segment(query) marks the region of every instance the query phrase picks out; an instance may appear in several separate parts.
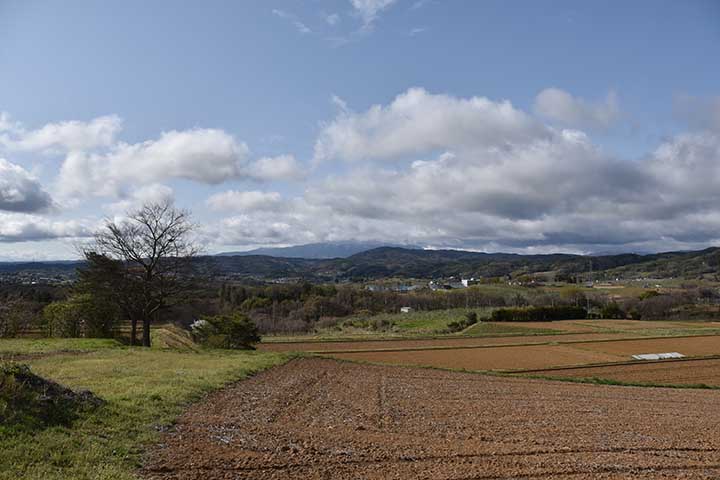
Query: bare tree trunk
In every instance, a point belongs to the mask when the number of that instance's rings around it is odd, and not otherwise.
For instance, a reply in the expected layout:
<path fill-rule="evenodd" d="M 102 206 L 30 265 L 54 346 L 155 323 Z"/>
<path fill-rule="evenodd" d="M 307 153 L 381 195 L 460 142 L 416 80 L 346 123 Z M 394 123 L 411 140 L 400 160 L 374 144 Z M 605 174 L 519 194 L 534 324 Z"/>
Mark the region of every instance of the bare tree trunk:
<path fill-rule="evenodd" d="M 135 346 L 137 337 L 137 320 L 134 316 L 131 320 L 131 331 L 130 342 L 130 346 Z"/>
<path fill-rule="evenodd" d="M 146 316 L 143 320 L 143 336 L 142 340 L 144 348 L 145 347 L 151 347 L 150 328 L 151 320 L 149 316 Z"/>

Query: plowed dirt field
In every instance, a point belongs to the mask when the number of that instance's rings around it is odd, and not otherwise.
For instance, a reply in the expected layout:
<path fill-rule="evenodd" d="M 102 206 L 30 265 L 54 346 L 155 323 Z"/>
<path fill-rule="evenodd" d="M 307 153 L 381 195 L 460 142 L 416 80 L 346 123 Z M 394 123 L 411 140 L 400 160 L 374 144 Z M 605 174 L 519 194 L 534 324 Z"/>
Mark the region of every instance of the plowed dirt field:
<path fill-rule="evenodd" d="M 258 349 L 265 351 L 285 352 L 289 351 L 320 352 L 359 350 L 400 350 L 445 347 L 458 347 L 462 348 L 495 345 L 530 344 L 536 343 L 561 342 L 626 338 L 629 334 L 615 333 L 593 333 L 590 334 L 536 335 L 506 336 L 498 337 L 465 337 L 405 340 L 383 340 L 343 341 L 262 343 L 258 345 Z"/>
<path fill-rule="evenodd" d="M 720 387 L 720 359 L 694 359 L 690 360 L 677 360 L 646 363 L 568 369 L 535 371 L 531 374 L 563 377 L 586 378 L 598 378 L 615 380 L 624 382 L 641 383 L 650 383 L 672 385 L 697 385 L 702 384 Z"/>
<path fill-rule="evenodd" d="M 555 479 L 720 478 L 720 391 L 651 389 L 574 384 L 400 367 L 362 365 L 319 359 L 303 359 L 279 366 L 213 394 L 189 409 L 149 457 L 142 474 L 151 479 L 474 479 L 526 478 Z"/>

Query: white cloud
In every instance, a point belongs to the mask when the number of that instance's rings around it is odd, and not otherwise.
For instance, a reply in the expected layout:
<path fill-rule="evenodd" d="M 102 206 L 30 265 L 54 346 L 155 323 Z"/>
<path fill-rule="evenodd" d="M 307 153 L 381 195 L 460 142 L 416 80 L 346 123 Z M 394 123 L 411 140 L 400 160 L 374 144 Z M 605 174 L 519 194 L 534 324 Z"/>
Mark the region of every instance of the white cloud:
<path fill-rule="evenodd" d="M 331 26 L 336 26 L 334 25 L 340 24 L 339 23 L 341 19 L 340 15 L 336 13 L 333 13 L 329 14 L 323 13 L 322 16 L 326 23 Z"/>
<path fill-rule="evenodd" d="M 43 189 L 38 180 L 23 168 L 0 157 L 0 210 L 19 212 L 37 212 L 47 210 L 52 207 L 52 201 L 50 195 Z"/>
<path fill-rule="evenodd" d="M 74 220 L 60 221 L 53 221 L 43 217 L 35 215 L 17 214 L 8 214 L 0 213 L 0 242 L 20 242 L 64 238 L 80 238 L 90 236 L 92 231 L 93 226 L 87 222 Z"/>
<path fill-rule="evenodd" d="M 295 15 L 280 9 L 273 9 L 272 12 L 275 15 L 279 17 L 290 21 L 295 27 L 298 32 L 302 34 L 308 34 L 313 32 L 308 26 L 298 19 Z"/>
<path fill-rule="evenodd" d="M 209 197 L 206 203 L 211 209 L 219 211 L 249 212 L 260 211 L 277 211 L 283 204 L 282 196 L 277 192 L 247 191 L 243 191 L 229 190 L 231 191 L 220 192 Z"/>
<path fill-rule="evenodd" d="M 560 89 L 554 88 L 549 88 L 540 92 L 535 99 L 535 110 L 537 114 L 570 127 L 597 129 L 605 129 L 609 127 L 620 118 L 620 110 L 618 105 L 617 96 L 613 91 L 609 92 L 604 100 L 599 102 L 591 102 L 574 96 Z"/>
<path fill-rule="evenodd" d="M 161 203 L 167 201 L 174 201 L 174 192 L 172 188 L 166 185 L 157 183 L 153 183 L 148 185 L 144 185 L 132 190 L 129 194 L 125 195 L 122 199 L 106 206 L 107 210 L 116 215 L 120 215 L 139 208 L 143 205 L 149 203 Z"/>
<path fill-rule="evenodd" d="M 720 241 L 720 135 L 710 132 L 684 134 L 667 141 L 646 158 L 636 161 L 619 159 L 598 148 L 583 131 L 554 129 L 507 103 L 480 98 L 462 99 L 413 89 L 384 106 L 379 104 L 361 113 L 344 112 L 323 128 L 316 145 L 316 159 L 354 161 L 350 171 L 340 171 L 318 183 L 309 184 L 303 197 L 285 201 L 270 216 L 250 211 L 217 224 L 217 238 L 235 245 L 278 244 L 355 239 L 481 249 L 534 252 L 563 251 L 583 252 L 603 250 L 682 248 L 702 246 Z M 387 162 L 380 168 L 374 160 Z"/>
<path fill-rule="evenodd" d="M 248 175 L 255 179 L 263 181 L 299 180 L 303 178 L 305 174 L 301 166 L 294 156 L 290 155 L 282 155 L 274 157 L 264 157 L 255 161 L 249 166 Z"/>
<path fill-rule="evenodd" d="M 218 184 L 231 179 L 272 180 L 299 178 L 301 171 L 297 161 L 291 156 L 263 158 L 251 163 L 247 145 L 222 130 L 212 129 L 192 129 L 194 130 L 164 132 L 158 139 L 134 144 L 119 143 L 105 153 L 71 152 L 63 163 L 57 183 L 60 193 L 67 197 L 90 195 L 111 196 L 121 196 L 128 186 L 135 187 L 164 181 L 170 179 L 184 179 L 211 185 Z"/>
<path fill-rule="evenodd" d="M 361 18 L 366 28 L 370 28 L 373 22 L 378 18 L 379 14 L 390 7 L 398 1 L 396 0 L 350 0 L 351 4 L 355 11 Z"/>
<path fill-rule="evenodd" d="M 117 134 L 122 128 L 122 121 L 118 116 L 112 115 L 95 118 L 89 122 L 75 121 L 67 121 L 56 123 L 50 123 L 36 130 L 27 130 L 21 124 L 12 122 L 8 114 L 4 113 L 0 116 L 0 147 L 14 151 L 42 152 L 51 153 L 86 150 L 110 146 L 115 140 Z"/>
<path fill-rule="evenodd" d="M 325 125 L 315 145 L 315 161 L 335 159 L 354 161 L 369 159 L 389 159 L 436 150 L 477 148 L 505 148 L 509 145 L 528 143 L 540 138 L 549 138 L 552 134 L 550 129 L 522 111 L 516 109 L 507 101 L 495 102 L 483 97 L 459 98 L 446 95 L 432 94 L 421 88 L 412 88 L 397 97 L 387 106 L 375 105 L 365 112 L 357 114 L 342 112 L 330 123 Z"/>

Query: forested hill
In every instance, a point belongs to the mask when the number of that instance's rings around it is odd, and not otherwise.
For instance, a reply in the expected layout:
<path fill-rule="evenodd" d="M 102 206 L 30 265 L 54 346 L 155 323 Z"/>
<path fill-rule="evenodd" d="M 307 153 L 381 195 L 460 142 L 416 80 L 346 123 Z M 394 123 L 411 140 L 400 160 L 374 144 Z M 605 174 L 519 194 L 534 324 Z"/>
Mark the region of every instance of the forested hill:
<path fill-rule="evenodd" d="M 627 279 L 641 277 L 664 278 L 672 277 L 694 279 L 703 277 L 714 279 L 720 268 L 720 248 L 711 248 L 699 251 L 662 253 L 645 255 L 631 254 L 585 256 L 564 254 L 530 255 L 473 252 L 454 250 L 425 250 L 394 247 L 381 247 L 353 255 L 347 258 L 321 259 L 288 258 L 258 255 L 226 256 L 204 256 L 196 260 L 199 271 L 209 276 L 228 275 L 261 279 L 300 278 L 312 281 L 356 280 L 375 280 L 385 278 L 394 278 L 500 277 L 551 272 L 558 280 L 589 273 L 591 263 L 594 279 L 622 277 Z M 0 274 L 22 272 L 71 273 L 83 262 L 35 262 L 31 263 L 0 263 Z"/>
<path fill-rule="evenodd" d="M 671 277 L 697 278 L 701 276 L 711 276 L 717 273 L 720 260 L 720 249 L 716 248 L 690 252 L 671 252 L 645 255 L 633 254 L 586 256 L 563 254 L 535 255 L 472 252 L 455 250 L 423 250 L 394 247 L 381 247 L 340 259 L 303 259 L 262 256 L 243 256 L 214 258 L 214 267 L 221 272 L 268 278 L 291 277 L 301 277 L 310 280 L 348 280 L 377 279 L 393 277 L 408 278 L 432 278 L 456 276 L 468 277 L 496 277 L 544 272 L 553 272 L 559 277 L 572 276 L 592 270 L 598 278 L 620 276 L 630 279 L 639 276 L 664 278 Z"/>

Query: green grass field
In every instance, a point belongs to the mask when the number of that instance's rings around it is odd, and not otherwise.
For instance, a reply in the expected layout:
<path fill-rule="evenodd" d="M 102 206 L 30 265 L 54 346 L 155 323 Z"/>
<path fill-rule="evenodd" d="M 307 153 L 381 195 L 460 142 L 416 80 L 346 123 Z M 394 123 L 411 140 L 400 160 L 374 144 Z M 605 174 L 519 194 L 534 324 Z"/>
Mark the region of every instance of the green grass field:
<path fill-rule="evenodd" d="M 53 426 L 32 432 L 0 425 L 0 479 L 7 480 L 31 479 L 35 480 L 70 479 L 131 479 L 140 464 L 143 451 L 158 440 L 162 428 L 170 424 L 186 406 L 208 392 L 261 370 L 285 362 L 288 357 L 281 354 L 231 351 L 209 351 L 191 352 L 123 347 L 115 342 L 102 340 L 54 339 L 50 340 L 0 340 L 0 351 L 13 354 L 64 352 L 25 361 L 35 373 L 74 389 L 89 389 L 107 402 L 104 406 L 81 417 L 68 427 Z"/>

